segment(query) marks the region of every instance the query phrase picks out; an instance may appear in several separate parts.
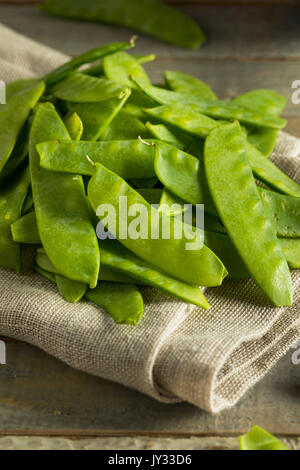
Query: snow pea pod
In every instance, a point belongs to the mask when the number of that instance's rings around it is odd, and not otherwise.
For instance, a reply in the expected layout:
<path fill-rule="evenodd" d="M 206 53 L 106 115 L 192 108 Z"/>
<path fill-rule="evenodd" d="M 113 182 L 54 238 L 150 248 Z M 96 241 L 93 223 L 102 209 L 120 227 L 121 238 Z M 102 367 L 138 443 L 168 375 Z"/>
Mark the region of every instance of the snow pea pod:
<path fill-rule="evenodd" d="M 276 306 L 292 305 L 292 283 L 288 266 L 272 225 L 259 195 L 252 172 L 247 159 L 247 150 L 238 123 L 236 122 L 213 130 L 206 140 L 204 156 L 206 176 L 211 193 L 221 219 L 226 229 L 246 267 L 256 282 Z"/>
<path fill-rule="evenodd" d="M 30 184 L 30 175 L 28 167 L 27 167 L 12 181 L 4 188 L 0 192 L 0 266 L 10 268 L 19 272 L 21 268 L 21 258 L 20 245 L 12 240 L 10 225 L 21 216 L 22 207 Z"/>
<path fill-rule="evenodd" d="M 164 187 L 160 200 L 160 205 L 159 210 L 170 216 L 175 216 L 175 215 L 183 213 L 186 209 L 184 206 L 185 202 L 180 197 L 176 196 L 169 191 L 165 188 Z"/>
<path fill-rule="evenodd" d="M 41 167 L 52 170 L 85 175 L 93 175 L 94 169 L 87 157 L 95 162 L 99 162 L 103 165 L 124 178 L 150 178 L 155 176 L 154 165 L 155 151 L 154 146 L 144 144 L 138 140 L 126 140 L 102 142 L 70 141 L 56 141 L 58 140 L 37 144 L 37 150 L 40 156 L 40 161 Z"/>
<path fill-rule="evenodd" d="M 175 105 L 165 105 L 143 110 L 147 115 L 167 125 L 171 125 L 180 130 L 188 133 L 195 137 L 206 138 L 210 131 L 216 127 L 222 125 L 217 121 L 208 117 L 189 107 L 182 107 Z"/>
<path fill-rule="evenodd" d="M 161 105 L 185 105 L 190 107 L 203 114 L 215 119 L 230 120 L 234 119 L 239 120 L 242 124 L 253 125 L 281 129 L 286 126 L 286 120 L 274 115 L 270 115 L 238 105 L 232 102 L 219 100 L 211 101 L 212 100 L 207 101 L 200 99 L 192 93 L 180 93 L 163 89 L 158 87 L 145 85 L 145 83 L 134 78 L 132 78 L 133 82 L 149 97 Z"/>
<path fill-rule="evenodd" d="M 93 77 L 88 75 L 77 72 L 73 72 L 66 77 L 66 78 L 50 88 L 50 92 L 56 97 L 62 100 L 79 103 L 102 102 L 114 98 L 122 98 L 128 93 L 128 89 L 106 79 Z"/>
<path fill-rule="evenodd" d="M 77 303 L 83 298 L 87 291 L 88 285 L 84 283 L 77 281 L 71 280 L 59 274 L 55 274 L 55 280 L 58 289 L 63 298 L 68 302 L 73 303 Z"/>
<path fill-rule="evenodd" d="M 133 283 L 138 284 L 142 284 L 141 282 L 127 275 L 117 271 L 107 266 L 105 266 L 101 265 L 101 268 L 99 274 L 99 281 L 107 281 L 120 283 L 131 284 Z"/>
<path fill-rule="evenodd" d="M 44 82 L 37 82 L 32 85 L 14 94 L 7 99 L 7 103 L 0 106 L 0 139 L 1 143 L 0 152 L 0 172 L 1 172 L 9 158 L 15 146 L 19 134 L 27 119 L 32 108 L 34 107 L 41 96 L 45 88 Z"/>
<path fill-rule="evenodd" d="M 98 103 L 81 103 L 72 105 L 71 112 L 76 112 L 82 121 L 83 129 L 82 140 L 97 140 L 103 136 L 126 102 L 130 94 L 130 90 L 120 99 L 118 98 Z"/>
<path fill-rule="evenodd" d="M 137 59 L 131 55 L 125 52 L 121 51 L 116 53 L 115 53 L 108 56 L 103 59 L 103 66 L 104 72 L 107 78 L 112 81 L 124 86 L 128 87 L 132 87 L 133 85 L 131 78 L 132 76 L 144 82 L 148 85 L 151 85 L 150 79 L 148 77 L 144 69 Z"/>
<path fill-rule="evenodd" d="M 165 71 L 164 75 L 167 85 L 174 91 L 181 93 L 189 93 L 194 95 L 198 98 L 202 100 L 216 100 L 217 97 L 210 87 L 202 81 L 196 78 L 185 73 L 180 72 L 176 71 Z"/>
<path fill-rule="evenodd" d="M 80 140 L 83 134 L 83 125 L 82 121 L 79 116 L 76 112 L 75 112 L 65 118 L 64 123 L 70 135 L 71 139 L 76 141 Z"/>
<path fill-rule="evenodd" d="M 119 110 L 121 111 L 118 114 L 106 128 L 106 129 L 100 137 L 102 141 L 115 140 L 123 140 L 136 139 L 140 136 L 144 138 L 148 138 L 148 133 L 146 128 L 143 122 L 138 118 L 132 115 L 128 112 L 127 108 Z M 126 126 L 123 124 L 126 123 Z"/>
<path fill-rule="evenodd" d="M 107 44 L 94 49 L 90 50 L 83 54 L 69 61 L 48 74 L 44 78 L 45 81 L 48 87 L 52 86 L 56 83 L 63 79 L 72 72 L 80 67 L 85 64 L 92 63 L 99 59 L 104 57 L 115 52 L 133 47 L 134 43 L 120 42 L 115 43 Z"/>
<path fill-rule="evenodd" d="M 167 274 L 143 259 L 137 256 L 123 246 L 116 240 L 105 240 L 101 242 L 102 265 L 106 267 L 112 268 L 124 274 L 137 279 L 143 283 L 159 289 L 180 299 L 198 306 L 204 309 L 208 309 L 209 305 L 199 287 L 187 284 Z"/>
<path fill-rule="evenodd" d="M 274 436 L 258 426 L 253 426 L 250 432 L 239 437 L 240 450 L 291 450 L 285 444 Z"/>
<path fill-rule="evenodd" d="M 259 151 L 248 142 L 244 136 L 243 138 L 244 142 L 244 146 L 247 156 L 249 163 L 256 178 L 262 181 L 269 186 L 273 188 L 281 193 L 289 195 L 295 197 L 300 197 L 300 186 L 279 169 L 278 167 L 269 160 L 262 156 Z"/>
<path fill-rule="evenodd" d="M 165 125 L 161 124 L 154 125 L 147 121 L 146 126 L 146 127 L 154 138 L 179 148 L 183 150 L 185 149 L 185 144 L 179 140 L 177 136 L 168 129 Z"/>
<path fill-rule="evenodd" d="M 37 144 L 50 139 L 68 139 L 69 136 L 60 118 L 51 104 L 46 103 L 39 106 L 32 125 L 30 140 L 30 164 L 32 189 L 39 233 L 43 245 L 47 254 L 52 262 L 62 274 L 69 278 L 95 286 L 97 282 L 100 263 L 100 253 L 94 228 L 90 220 L 89 209 L 86 201 L 84 185 L 81 176 L 55 172 L 51 172 L 40 167 L 40 159 L 36 148 Z"/>
<path fill-rule="evenodd" d="M 196 158 L 172 146 L 158 141 L 155 145 L 156 149 L 155 164 L 155 171 L 157 176 L 161 182 L 169 191 L 190 204 L 205 204 L 205 210 L 216 215 L 216 210 L 206 181 L 203 161 Z"/>
<path fill-rule="evenodd" d="M 120 324 L 137 325 L 142 317 L 143 313 L 143 299 L 141 294 L 135 285 L 131 284 L 120 284 L 103 281 L 94 289 L 90 290 L 86 293 L 85 298 L 103 308 L 107 311 L 116 323 Z"/>
<path fill-rule="evenodd" d="M 41 243 L 37 225 L 35 212 L 32 211 L 18 219 L 11 224 L 12 239 L 16 242 L 26 244 L 39 244 Z"/>
<path fill-rule="evenodd" d="M 276 192 L 259 188 L 259 192 L 270 219 L 276 229 L 277 235 L 281 237 L 294 238 L 300 238 L 300 199 L 276 193 Z"/>
<path fill-rule="evenodd" d="M 291 268 L 300 269 L 300 239 L 280 238 L 279 237 L 279 242 L 289 265 Z"/>
<path fill-rule="evenodd" d="M 134 253 L 175 277 L 188 283 L 198 285 L 219 285 L 227 273 L 219 259 L 201 242 L 201 238 L 198 233 L 194 233 L 189 242 L 194 242 L 198 249 L 191 250 L 186 249 L 187 235 L 182 225 L 178 226 L 178 221 L 174 221 L 151 207 L 142 197 L 117 175 L 96 162 L 96 170 L 88 185 L 88 195 L 91 205 L 96 213 L 98 208 L 101 204 L 110 204 L 114 207 L 116 214 L 115 227 L 108 227 L 112 234 L 120 239 L 122 244 Z M 133 229 L 136 222 L 148 232 L 141 238 L 135 236 L 131 238 L 131 225 Z M 119 220 L 120 215 L 123 211 L 122 201 L 119 196 L 125 196 L 127 208 L 124 214 L 125 219 Z M 143 208 L 143 213 L 137 222 L 132 214 L 137 207 Z M 160 227 L 170 226 L 170 234 L 169 238 L 164 238 Z M 181 237 L 175 237 L 176 230 L 180 231 Z M 98 213 L 100 219 L 104 218 Z M 149 235 L 149 226 L 151 230 Z"/>
<path fill-rule="evenodd" d="M 96 21 L 115 24 L 127 27 L 155 37 L 169 43 L 183 47 L 192 48 L 196 48 L 202 44 L 205 39 L 205 37 L 202 31 L 195 21 L 176 9 L 169 6 L 153 0 L 118 0 L 111 0 L 107 2 L 100 0 L 95 0 L 92 2 L 86 2 L 86 0 L 47 0 L 46 3 L 39 7 L 44 11 L 54 15 L 81 20 Z"/>
<path fill-rule="evenodd" d="M 272 90 L 261 90 L 254 90 L 239 96 L 231 101 L 237 104 L 244 106 L 250 109 L 257 110 L 261 112 L 278 116 L 286 105 L 286 98 Z M 255 126 L 248 129 L 248 141 L 261 152 L 264 156 L 268 157 L 272 152 L 274 148 L 279 130 Z"/>
<path fill-rule="evenodd" d="M 28 157 L 29 132 L 30 130 L 29 119 L 28 119 L 21 130 L 14 148 L 10 156 L 2 170 L 0 174 L 0 184 L 1 186 L 6 183 L 23 164 Z"/>
<path fill-rule="evenodd" d="M 36 265 L 35 264 L 34 269 L 35 271 L 43 277 L 53 283 L 56 284 L 55 274 L 52 273 L 47 271 Z"/>

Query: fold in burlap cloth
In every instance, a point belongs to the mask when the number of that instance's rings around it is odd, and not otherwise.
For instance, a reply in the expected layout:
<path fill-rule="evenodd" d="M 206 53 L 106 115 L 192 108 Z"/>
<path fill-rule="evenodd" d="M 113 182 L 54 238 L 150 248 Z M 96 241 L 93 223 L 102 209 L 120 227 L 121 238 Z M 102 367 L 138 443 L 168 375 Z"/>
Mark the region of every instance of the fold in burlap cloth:
<path fill-rule="evenodd" d="M 222 287 L 206 289 L 206 295 L 212 307 L 208 312 L 163 295 L 157 289 L 143 289 L 145 305 L 144 316 L 138 327 L 116 325 L 106 313 L 90 303 L 68 304 L 62 299 L 53 285 L 36 275 L 24 276 L 0 269 L 0 333 L 32 343 L 76 368 L 134 388 L 164 402 L 187 401 L 212 412 L 217 412 L 236 403 L 244 393 L 264 375 L 300 336 L 300 275 L 294 270 L 293 277 L 295 292 L 294 306 L 290 308 L 273 308 L 268 305 L 265 297 L 252 281 L 225 281 Z M 64 55 L 23 37 L 0 25 L 0 79 L 6 81 L 43 74 L 67 59 Z M 290 176 L 300 182 L 300 140 L 281 132 L 273 158 Z"/>

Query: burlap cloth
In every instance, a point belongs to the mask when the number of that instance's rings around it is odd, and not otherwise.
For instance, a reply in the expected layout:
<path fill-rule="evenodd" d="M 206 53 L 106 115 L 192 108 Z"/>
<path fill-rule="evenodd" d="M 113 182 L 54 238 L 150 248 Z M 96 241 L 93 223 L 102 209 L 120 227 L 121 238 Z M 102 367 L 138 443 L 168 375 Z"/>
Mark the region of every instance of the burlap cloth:
<path fill-rule="evenodd" d="M 163 402 L 187 401 L 211 412 L 217 412 L 236 403 L 247 390 L 264 376 L 276 362 L 300 336 L 300 275 L 294 270 L 295 301 L 292 308 L 272 308 L 252 281 L 225 281 L 222 287 L 206 289 L 206 296 L 212 307 L 208 312 L 163 295 L 157 289 L 143 289 L 145 306 L 144 317 L 137 327 L 115 325 L 107 313 L 90 303 L 68 304 L 60 296 L 54 286 L 37 275 L 17 275 L 7 270 L 0 269 L 0 334 L 24 340 L 39 347 L 77 369 L 132 387 Z M 64 55 L 23 37 L 0 25 L 0 79 L 6 81 L 43 74 L 67 59 Z M 300 182 L 300 140 L 281 132 L 273 159 L 291 176 Z"/>

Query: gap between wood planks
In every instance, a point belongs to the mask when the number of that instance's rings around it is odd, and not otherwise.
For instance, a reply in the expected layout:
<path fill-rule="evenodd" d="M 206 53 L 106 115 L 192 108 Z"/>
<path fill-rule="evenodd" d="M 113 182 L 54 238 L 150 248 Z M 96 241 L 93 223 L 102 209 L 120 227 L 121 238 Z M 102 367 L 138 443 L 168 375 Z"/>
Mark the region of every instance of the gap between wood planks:
<path fill-rule="evenodd" d="M 299 0 L 211 0 L 213 1 L 207 0 L 161 0 L 166 3 L 181 6 L 233 6 L 237 5 L 254 6 L 258 6 L 262 7 L 269 6 L 299 6 Z M 40 3 L 44 3 L 46 0 L 0 0 L 0 4 L 31 5 Z"/>

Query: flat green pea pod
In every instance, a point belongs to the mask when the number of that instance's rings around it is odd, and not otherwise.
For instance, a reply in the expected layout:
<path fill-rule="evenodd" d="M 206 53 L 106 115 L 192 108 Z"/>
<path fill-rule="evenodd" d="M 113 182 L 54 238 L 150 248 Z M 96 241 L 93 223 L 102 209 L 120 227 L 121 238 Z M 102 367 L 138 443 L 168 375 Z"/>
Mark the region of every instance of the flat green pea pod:
<path fill-rule="evenodd" d="M 39 244 L 41 243 L 37 225 L 35 212 L 33 211 L 19 218 L 11 224 L 12 240 L 18 243 L 29 244 Z"/>
<path fill-rule="evenodd" d="M 236 122 L 213 130 L 206 140 L 205 147 L 205 170 L 209 188 L 220 217 L 226 229 L 246 267 L 256 282 L 276 306 L 292 305 L 292 285 L 290 271 L 273 227 L 259 195 L 251 169 L 248 162 L 247 151 L 238 123 Z"/>
<path fill-rule="evenodd" d="M 124 86 L 128 87 L 132 87 L 133 85 L 131 78 L 132 76 L 144 82 L 148 85 L 151 85 L 150 79 L 148 77 L 144 69 L 137 59 L 131 55 L 125 52 L 121 51 L 114 54 L 109 55 L 103 59 L 103 66 L 104 72 L 107 78 L 112 81 Z"/>
<path fill-rule="evenodd" d="M 131 28 L 135 31 L 139 31 L 167 42 L 178 46 L 190 48 L 196 48 L 200 46 L 205 39 L 203 32 L 195 21 L 181 12 L 167 5 L 159 3 L 154 0 L 126 0 L 110 0 L 109 3 L 101 0 L 96 0 L 87 3 L 86 0 L 49 0 L 39 7 L 44 11 L 54 15 L 81 20 L 96 21 L 115 24 Z"/>
<path fill-rule="evenodd" d="M 151 178 L 155 176 L 154 166 L 155 150 L 154 146 L 144 144 L 138 140 L 126 140 L 102 142 L 70 141 L 59 141 L 56 140 L 39 144 L 37 150 L 40 156 L 40 161 L 41 167 L 54 171 L 73 173 L 84 175 L 91 175 L 95 172 L 91 161 L 100 163 L 124 178 Z"/>
<path fill-rule="evenodd" d="M 107 311 L 116 323 L 120 324 L 137 325 L 142 317 L 143 313 L 143 299 L 141 294 L 135 285 L 131 284 L 119 284 L 111 282 L 101 281 L 97 287 L 87 292 L 85 298 L 88 300 L 93 302 Z"/>
<path fill-rule="evenodd" d="M 168 129 L 165 125 L 161 124 L 154 125 L 147 121 L 146 126 L 149 131 L 154 138 L 179 148 L 183 150 L 185 149 L 185 144 L 179 140 L 177 136 Z"/>
<path fill-rule="evenodd" d="M 10 156 L 2 170 L 0 174 L 0 186 L 7 183 L 7 182 L 14 174 L 24 163 L 24 162 L 28 157 L 29 132 L 30 130 L 29 119 L 28 119 L 21 130 L 16 142 L 15 146 Z"/>
<path fill-rule="evenodd" d="M 77 281 L 71 280 L 59 274 L 55 274 L 55 280 L 58 289 L 60 293 L 65 300 L 70 303 L 77 303 L 83 298 L 87 291 L 88 285 L 84 283 Z"/>
<path fill-rule="evenodd" d="M 76 113 L 81 119 L 83 126 L 82 140 L 97 140 L 103 137 L 110 125 L 124 106 L 130 95 L 130 89 L 121 99 L 117 98 L 99 103 L 79 103 L 71 106 L 71 113 Z"/>
<path fill-rule="evenodd" d="M 157 268 L 148 262 L 129 251 L 116 240 L 105 240 L 101 242 L 102 266 L 114 269 L 127 276 L 131 276 L 144 284 L 160 289 L 165 292 L 180 299 L 198 306 L 204 309 L 208 309 L 209 305 L 199 287 L 190 285 L 178 280 Z"/>
<path fill-rule="evenodd" d="M 300 238 L 300 199 L 293 197 L 284 195 L 265 189 L 259 188 L 259 192 L 269 217 L 276 229 L 277 235 L 281 237 L 294 238 Z"/>
<path fill-rule="evenodd" d="M 219 122 L 209 117 L 202 114 L 190 107 L 182 107 L 175 105 L 164 105 L 153 108 L 145 109 L 144 111 L 149 117 L 159 121 L 167 125 L 171 125 L 180 130 L 188 133 L 197 138 L 206 138 L 211 130 L 221 125 Z"/>
<path fill-rule="evenodd" d="M 83 124 L 81 119 L 78 114 L 75 112 L 65 118 L 64 123 L 68 132 L 69 132 L 71 139 L 76 141 L 80 140 L 83 134 Z"/>
<path fill-rule="evenodd" d="M 285 444 L 274 436 L 258 426 L 253 426 L 250 432 L 239 437 L 240 450 L 291 450 Z"/>
<path fill-rule="evenodd" d="M 0 152 L 0 172 L 1 172 L 13 151 L 19 134 L 27 119 L 31 110 L 36 104 L 44 91 L 46 85 L 42 82 L 35 82 L 30 86 L 25 88 L 14 94 L 7 99 L 7 103 L 0 106 L 0 139 L 1 143 Z"/>
<path fill-rule="evenodd" d="M 254 90 L 239 96 L 231 101 L 237 104 L 241 105 L 250 109 L 257 110 L 261 112 L 278 116 L 286 105 L 286 98 L 272 90 L 263 90 Z M 274 129 L 252 126 L 248 131 L 248 141 L 262 153 L 266 157 L 270 156 L 274 148 L 278 135 L 278 131 Z"/>
<path fill-rule="evenodd" d="M 147 129 L 144 124 L 140 119 L 128 112 L 127 107 L 125 109 L 121 109 L 117 115 L 112 121 L 106 128 L 105 132 L 101 133 L 101 140 L 105 141 L 112 140 L 123 140 L 136 139 L 140 136 L 144 138 L 148 138 L 148 133 Z M 124 124 L 126 121 L 126 127 Z"/>
<path fill-rule="evenodd" d="M 96 162 L 96 170 L 88 185 L 88 196 L 92 207 L 101 220 L 105 220 L 100 209 L 102 204 L 109 204 L 115 209 L 115 224 L 109 224 L 108 230 L 115 236 L 120 239 L 121 243 L 137 255 L 177 278 L 191 284 L 198 285 L 208 285 L 213 286 L 221 284 L 224 277 L 227 273 L 219 259 L 203 244 L 199 233 L 187 234 L 182 225 L 152 208 L 142 197 L 117 175 Z M 160 227 L 169 226 L 170 232 L 166 238 Z M 143 234 L 137 233 L 139 227 L 143 230 Z M 193 242 L 192 249 L 188 246 L 188 242 Z M 140 210 L 140 216 L 134 218 L 134 214 L 138 215 Z M 178 230 L 179 237 L 174 236 Z M 121 213 L 121 222 L 119 219 Z"/>
<path fill-rule="evenodd" d="M 31 130 L 30 141 L 30 162 L 32 190 L 39 233 L 42 243 L 51 261 L 61 274 L 71 279 L 86 283 L 93 287 L 97 284 L 100 262 L 100 253 L 94 228 L 91 222 L 82 177 L 78 175 L 69 175 L 65 173 L 51 172 L 40 167 L 40 158 L 36 148 L 36 144 L 52 139 L 63 139 L 67 140 L 69 136 L 60 118 L 51 104 L 45 103 L 37 109 Z"/>
<path fill-rule="evenodd" d="M 102 62 L 91 66 L 83 70 L 82 73 L 83 73 L 94 76 L 99 77 L 102 75 L 104 75 L 104 71 L 103 62 Z M 147 55 L 133 55 L 129 56 L 132 57 L 140 64 L 151 62 L 155 60 L 156 58 L 155 54 L 149 54 Z"/>
<path fill-rule="evenodd" d="M 247 156 L 249 163 L 256 178 L 260 180 L 266 184 L 270 187 L 281 193 L 291 196 L 299 198 L 300 196 L 300 186 L 279 169 L 276 165 L 269 160 L 262 156 L 259 151 L 248 142 L 244 136 L 243 138 L 244 142 L 244 146 Z"/>
<path fill-rule="evenodd" d="M 284 108 L 286 104 L 286 98 L 283 96 L 272 90 L 264 89 L 259 89 L 257 90 L 253 90 L 237 97 L 232 100 L 231 102 L 245 107 L 250 109 L 257 110 L 263 113 L 271 115 L 279 115 Z"/>
<path fill-rule="evenodd" d="M 63 79 L 73 71 L 78 69 L 83 65 L 94 62 L 106 56 L 107 55 L 112 54 L 118 51 L 130 48 L 134 46 L 134 42 L 132 40 L 131 43 L 123 42 L 118 42 L 105 45 L 99 47 L 88 51 L 85 53 L 69 61 L 48 74 L 44 78 L 45 81 L 48 87 L 52 86 L 56 83 Z"/>
<path fill-rule="evenodd" d="M 203 161 L 200 160 L 170 145 L 160 142 L 155 143 L 156 148 L 155 165 L 155 172 L 161 183 L 172 193 L 183 200 L 191 204 L 205 204 L 205 210 L 216 215 L 216 210 L 206 181 Z"/>
<path fill-rule="evenodd" d="M 30 184 L 30 176 L 29 169 L 26 168 L 12 181 L 4 188 L 0 192 L 0 266 L 13 269 L 19 273 L 21 269 L 21 256 L 20 245 L 12 240 L 10 225 L 21 216 L 22 207 Z"/>
<path fill-rule="evenodd" d="M 278 130 L 264 127 L 259 127 L 251 126 L 253 127 L 248 127 L 247 132 L 247 138 L 250 144 L 254 146 L 262 155 L 268 158 L 273 151 L 277 140 L 278 134 Z"/>
<path fill-rule="evenodd" d="M 36 265 L 34 267 L 34 271 L 35 271 L 43 277 L 49 281 L 55 284 L 56 284 L 55 274 L 52 273 L 48 271 L 43 269 L 40 267 Z"/>
<path fill-rule="evenodd" d="M 296 269 L 300 269 L 300 239 L 280 238 L 279 237 L 279 241 L 284 254 L 290 267 Z"/>
<path fill-rule="evenodd" d="M 217 97 L 210 87 L 202 81 L 194 77 L 184 73 L 176 71 L 165 71 L 164 75 L 167 85 L 174 91 L 181 93 L 187 93 L 192 94 L 196 96 L 200 99 L 209 101 L 210 100 L 216 100 Z"/>
<path fill-rule="evenodd" d="M 131 284 L 133 283 L 138 284 L 142 284 L 141 282 L 127 275 L 117 271 L 107 266 L 105 266 L 101 265 L 101 268 L 99 274 L 99 281 L 107 281 L 120 283 Z"/>
<path fill-rule="evenodd" d="M 66 77 L 66 78 L 50 88 L 50 92 L 56 97 L 62 100 L 80 103 L 101 102 L 115 98 L 122 98 L 128 94 L 128 89 L 106 79 L 93 77 L 88 75 L 77 72 L 73 72 Z"/>
<path fill-rule="evenodd" d="M 175 195 L 165 188 L 164 187 L 160 200 L 160 205 L 159 210 L 166 214 L 170 216 L 176 216 L 177 214 L 181 214 L 186 211 L 185 203 L 182 199 Z"/>
<path fill-rule="evenodd" d="M 145 85 L 145 83 L 136 79 L 132 78 L 133 82 L 149 97 L 153 100 L 162 105 L 188 106 L 202 114 L 206 115 L 212 118 L 222 120 L 230 120 L 234 119 L 238 120 L 243 124 L 268 127 L 276 129 L 281 129 L 286 126 L 286 120 L 276 116 L 267 114 L 238 105 L 232 102 L 219 100 L 213 101 L 207 101 L 200 99 L 192 93 L 180 93 L 168 90 L 158 87 Z"/>

